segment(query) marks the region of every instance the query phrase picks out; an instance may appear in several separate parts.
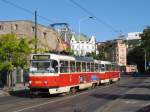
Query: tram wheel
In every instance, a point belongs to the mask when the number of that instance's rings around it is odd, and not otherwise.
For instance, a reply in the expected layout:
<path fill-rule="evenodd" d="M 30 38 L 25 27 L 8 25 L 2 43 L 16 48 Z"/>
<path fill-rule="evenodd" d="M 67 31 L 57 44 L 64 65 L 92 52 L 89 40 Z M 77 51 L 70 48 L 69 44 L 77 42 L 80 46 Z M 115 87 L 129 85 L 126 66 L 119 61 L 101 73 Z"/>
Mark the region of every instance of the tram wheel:
<path fill-rule="evenodd" d="M 97 86 L 95 85 L 97 84 L 93 83 L 91 88 L 95 88 Z"/>
<path fill-rule="evenodd" d="M 108 82 L 111 84 L 114 82 L 111 80 Z"/>
<path fill-rule="evenodd" d="M 70 90 L 70 94 L 76 94 L 77 90 L 75 87 L 72 87 Z"/>

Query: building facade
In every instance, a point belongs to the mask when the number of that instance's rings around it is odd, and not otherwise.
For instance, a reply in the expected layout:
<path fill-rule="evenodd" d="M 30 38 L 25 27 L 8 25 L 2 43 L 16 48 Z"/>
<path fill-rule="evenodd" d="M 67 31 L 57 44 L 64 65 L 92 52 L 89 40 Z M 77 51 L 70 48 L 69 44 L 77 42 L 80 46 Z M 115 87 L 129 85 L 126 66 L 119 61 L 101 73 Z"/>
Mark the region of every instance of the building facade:
<path fill-rule="evenodd" d="M 90 38 L 86 37 L 88 36 L 83 35 L 77 36 L 78 35 L 73 35 L 70 41 L 70 45 L 71 49 L 74 53 L 75 55 L 84 56 L 88 53 L 96 52 L 96 47 L 97 49 L 96 44 L 96 40 L 94 36 L 93 36 Z"/>
<path fill-rule="evenodd" d="M 59 32 L 53 29 L 43 25 L 37 24 L 37 38 L 38 40 L 37 45 L 37 49 L 41 49 L 45 50 L 42 52 L 49 51 L 53 51 L 51 50 L 58 51 L 62 51 L 68 48 L 67 44 L 64 42 L 59 33 Z M 35 37 L 35 26 L 34 22 L 26 20 L 18 20 L 14 21 L 0 21 L 0 35 L 7 34 L 14 34 L 18 37 L 16 38 L 25 38 L 29 41 L 33 40 Z M 0 86 L 2 85 L 10 87 L 18 86 L 16 85 L 22 83 L 27 80 L 28 74 L 29 73 L 24 70 L 24 72 L 21 68 L 17 69 L 19 68 L 15 69 L 14 70 L 12 73 L 5 75 L 0 75 Z M 32 47 L 34 48 L 35 47 L 31 45 L 31 47 Z"/>
<path fill-rule="evenodd" d="M 99 44 L 98 48 L 102 48 L 106 49 L 103 51 L 103 49 L 99 49 L 100 54 L 102 52 L 106 53 L 105 54 L 105 59 L 110 61 L 113 62 L 114 62 L 120 65 L 121 66 L 126 66 L 127 61 L 126 56 L 126 45 L 123 39 L 116 39 L 114 40 L 108 41 L 100 43 Z"/>
<path fill-rule="evenodd" d="M 129 32 L 126 38 L 126 39 L 127 53 L 132 50 L 136 47 L 140 46 L 141 44 L 141 36 L 142 32 L 131 32 L 130 34 Z"/>
<path fill-rule="evenodd" d="M 29 40 L 34 39 L 35 35 L 35 26 L 34 22 L 27 20 L 17 20 L 15 21 L 0 21 L 0 35 L 3 34 L 16 34 L 18 38 L 28 38 Z M 59 35 L 58 31 L 55 30 L 49 27 L 39 24 L 37 24 L 37 35 L 38 43 L 37 47 L 39 48 L 43 48 L 47 51 L 53 50 L 57 50 L 59 51 L 63 50 L 63 47 L 58 47 L 60 46 L 58 45 L 63 46 L 59 44 L 63 43 L 59 41 L 62 41 L 59 39 L 60 35 Z"/>
<path fill-rule="evenodd" d="M 143 33 L 141 32 L 131 32 L 129 33 L 128 34 L 126 40 L 140 40 L 141 38 L 141 36 L 139 36 Z"/>
<path fill-rule="evenodd" d="M 126 66 L 127 64 L 127 58 L 126 47 L 126 43 L 125 45 L 124 40 L 116 40 L 116 62 L 121 66 Z"/>

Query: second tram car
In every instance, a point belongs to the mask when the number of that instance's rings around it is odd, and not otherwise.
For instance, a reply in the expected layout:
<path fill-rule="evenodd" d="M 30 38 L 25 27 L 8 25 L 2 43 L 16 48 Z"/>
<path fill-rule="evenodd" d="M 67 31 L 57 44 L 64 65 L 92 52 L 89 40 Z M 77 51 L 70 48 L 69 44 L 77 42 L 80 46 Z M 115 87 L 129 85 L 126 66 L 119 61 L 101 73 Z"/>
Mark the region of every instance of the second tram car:
<path fill-rule="evenodd" d="M 31 63 L 29 77 L 29 87 L 31 92 L 34 93 L 47 93 L 52 94 L 67 93 L 69 92 L 73 94 L 74 93 L 78 90 L 82 90 L 83 89 L 92 87 L 93 88 L 98 85 L 100 84 L 114 82 L 120 79 L 120 74 L 119 67 L 117 64 L 109 62 L 110 61 L 104 61 L 94 60 L 93 58 L 87 57 L 78 57 L 62 55 L 49 53 L 44 53 L 46 54 L 32 54 L 31 59 Z"/>

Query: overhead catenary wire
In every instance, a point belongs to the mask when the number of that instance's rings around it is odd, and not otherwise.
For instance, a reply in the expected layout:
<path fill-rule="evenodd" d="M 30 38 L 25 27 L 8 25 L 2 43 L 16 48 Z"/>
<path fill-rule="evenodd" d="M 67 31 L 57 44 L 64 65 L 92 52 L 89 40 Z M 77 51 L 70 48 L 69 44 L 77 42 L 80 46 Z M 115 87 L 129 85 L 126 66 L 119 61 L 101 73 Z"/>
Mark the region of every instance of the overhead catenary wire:
<path fill-rule="evenodd" d="M 28 13 L 32 15 L 34 15 L 34 10 L 33 12 L 30 10 L 16 4 L 7 0 L 1 0 L 1 1 L 14 7 Z M 51 20 L 48 18 L 41 15 L 37 14 L 37 16 L 49 22 L 54 23 L 56 22 L 52 20 Z"/>
<path fill-rule="evenodd" d="M 88 10 L 84 7 L 78 3 L 73 0 L 68 0 L 79 8 L 81 9 L 90 16 L 94 17 L 100 24 L 102 24 L 113 31 L 114 32 L 118 34 L 119 33 L 121 32 L 117 30 L 113 27 L 113 26 L 107 23 L 101 19 L 95 16 L 93 12 L 92 14 L 92 12 Z"/>

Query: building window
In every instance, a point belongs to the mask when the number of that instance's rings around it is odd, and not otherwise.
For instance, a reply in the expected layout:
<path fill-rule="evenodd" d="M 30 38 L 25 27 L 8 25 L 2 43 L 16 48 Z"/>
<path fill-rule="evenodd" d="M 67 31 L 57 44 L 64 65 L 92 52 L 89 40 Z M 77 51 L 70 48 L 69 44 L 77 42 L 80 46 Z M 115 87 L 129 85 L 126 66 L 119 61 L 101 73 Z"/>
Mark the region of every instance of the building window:
<path fill-rule="evenodd" d="M 32 32 L 35 32 L 35 27 L 32 27 Z"/>
<path fill-rule="evenodd" d="M 72 45 L 72 49 L 74 49 L 74 45 Z"/>
<path fill-rule="evenodd" d="M 3 26 L 1 24 L 0 26 L 0 30 L 3 30 Z"/>
<path fill-rule="evenodd" d="M 46 38 L 47 33 L 45 31 L 43 34 L 44 39 L 45 38 Z"/>
<path fill-rule="evenodd" d="M 14 30 L 18 30 L 18 25 L 16 24 L 15 23 Z"/>
<path fill-rule="evenodd" d="M 92 46 L 92 49 L 94 49 L 94 46 Z"/>

